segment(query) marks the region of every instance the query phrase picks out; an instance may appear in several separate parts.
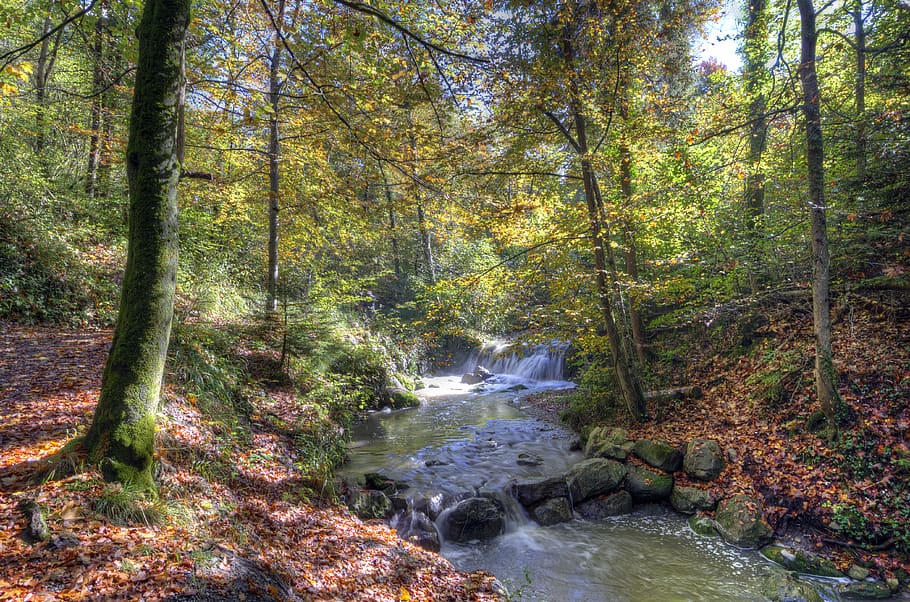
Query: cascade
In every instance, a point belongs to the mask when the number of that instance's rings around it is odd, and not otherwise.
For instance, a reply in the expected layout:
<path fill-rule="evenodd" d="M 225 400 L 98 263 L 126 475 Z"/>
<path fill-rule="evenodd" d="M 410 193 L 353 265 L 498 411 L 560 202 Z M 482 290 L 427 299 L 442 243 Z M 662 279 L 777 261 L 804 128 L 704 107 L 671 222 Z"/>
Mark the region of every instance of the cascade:
<path fill-rule="evenodd" d="M 509 343 L 492 342 L 487 344 L 471 353 L 459 369 L 460 373 L 471 372 L 478 366 L 482 366 L 494 374 L 513 376 L 535 381 L 557 381 L 563 379 L 563 371 L 568 343 L 556 342 L 550 344 L 524 345 L 516 349 Z"/>

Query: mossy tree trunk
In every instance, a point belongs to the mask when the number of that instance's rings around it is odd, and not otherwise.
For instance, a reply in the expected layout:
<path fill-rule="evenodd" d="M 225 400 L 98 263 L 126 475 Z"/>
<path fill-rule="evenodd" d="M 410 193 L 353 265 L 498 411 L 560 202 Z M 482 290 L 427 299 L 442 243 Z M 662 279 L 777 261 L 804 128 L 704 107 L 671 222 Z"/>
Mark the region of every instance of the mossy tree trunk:
<path fill-rule="evenodd" d="M 138 30 L 139 54 L 127 152 L 127 169 L 130 203 L 128 255 L 118 318 L 112 345 L 103 374 L 101 394 L 89 431 L 84 441 L 92 460 L 98 462 L 106 480 L 131 484 L 145 490 L 154 490 L 152 471 L 156 417 L 173 313 L 178 247 L 177 218 L 177 187 L 180 171 L 177 155 L 178 115 L 183 96 L 185 39 L 189 20 L 190 0 L 146 0 Z"/>
<path fill-rule="evenodd" d="M 816 347 L 816 389 L 820 405 L 831 425 L 835 425 L 835 406 L 839 399 L 836 387 L 837 378 L 832 356 L 829 284 L 829 255 L 827 235 L 824 184 L 824 152 L 820 110 L 820 94 L 816 66 L 816 49 L 817 35 L 815 13 L 812 0 L 797 0 L 801 21 L 801 58 L 799 71 L 803 92 L 802 104 L 806 131 L 806 145 L 808 176 L 808 198 L 810 214 L 813 273 L 812 281 L 814 330 Z"/>

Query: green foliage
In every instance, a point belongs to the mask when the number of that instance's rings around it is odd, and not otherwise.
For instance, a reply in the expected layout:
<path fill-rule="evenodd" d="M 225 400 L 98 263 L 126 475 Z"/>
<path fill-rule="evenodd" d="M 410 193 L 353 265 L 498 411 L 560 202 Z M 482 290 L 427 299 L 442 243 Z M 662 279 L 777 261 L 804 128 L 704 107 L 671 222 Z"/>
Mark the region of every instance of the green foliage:
<path fill-rule="evenodd" d="M 623 405 L 613 371 L 610 367 L 599 363 L 590 364 L 583 372 L 577 392 L 566 396 L 567 405 L 560 414 L 561 419 L 572 429 L 585 435 L 595 426 L 614 421 Z"/>
<path fill-rule="evenodd" d="M 156 496 L 151 496 L 143 489 L 119 483 L 109 483 L 104 489 L 101 495 L 95 502 L 95 510 L 115 524 L 120 525 L 127 525 L 142 524 L 149 526 L 160 524 L 166 519 L 166 512 L 164 502 Z"/>

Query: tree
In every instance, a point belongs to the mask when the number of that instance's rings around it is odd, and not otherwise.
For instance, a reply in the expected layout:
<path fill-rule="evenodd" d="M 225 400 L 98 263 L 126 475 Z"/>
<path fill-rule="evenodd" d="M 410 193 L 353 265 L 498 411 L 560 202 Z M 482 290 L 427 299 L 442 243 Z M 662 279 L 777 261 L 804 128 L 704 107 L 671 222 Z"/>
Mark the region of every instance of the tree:
<path fill-rule="evenodd" d="M 747 14 L 742 51 L 744 61 L 743 75 L 746 98 L 748 103 L 749 137 L 748 171 L 745 188 L 745 202 L 748 218 L 747 226 L 754 238 L 762 229 L 762 220 L 764 212 L 765 178 L 761 166 L 761 158 L 764 151 L 767 133 L 767 99 L 763 88 L 766 77 L 768 57 L 768 19 L 765 0 L 747 0 Z"/>
<path fill-rule="evenodd" d="M 816 391 L 822 409 L 832 426 L 836 423 L 834 413 L 838 394 L 836 389 L 837 375 L 834 367 L 831 346 L 831 330 L 829 284 L 829 261 L 824 184 L 824 150 L 820 112 L 820 94 L 816 66 L 816 14 L 811 0 L 797 0 L 800 15 L 801 49 L 799 73 L 803 92 L 802 104 L 806 133 L 806 154 L 808 174 L 808 198 L 811 224 L 813 321 L 816 347 L 815 352 Z"/>
<path fill-rule="evenodd" d="M 268 96 L 270 105 L 268 154 L 269 162 L 269 215 L 267 293 L 266 312 L 276 312 L 278 304 L 278 278 L 279 274 L 278 261 L 279 213 L 280 178 L 279 167 L 280 146 L 279 131 L 279 104 L 281 88 L 279 77 L 283 48 L 280 30 L 276 29 L 274 35 L 273 48 L 269 63 L 269 92 Z M 284 20 L 285 0 L 279 0 L 275 23 L 280 27 Z"/>
<path fill-rule="evenodd" d="M 156 415 L 158 408 L 166 354 L 171 330 L 176 279 L 178 244 L 177 217 L 177 188 L 180 172 L 178 157 L 178 125 L 184 90 L 184 54 L 190 7 L 190 0 L 147 0 L 138 29 L 139 53 L 127 151 L 127 170 L 130 204 L 128 255 L 116 328 L 102 379 L 102 388 L 91 426 L 83 442 L 91 460 L 99 462 L 105 479 L 134 485 L 144 490 L 155 490 L 152 475 Z"/>

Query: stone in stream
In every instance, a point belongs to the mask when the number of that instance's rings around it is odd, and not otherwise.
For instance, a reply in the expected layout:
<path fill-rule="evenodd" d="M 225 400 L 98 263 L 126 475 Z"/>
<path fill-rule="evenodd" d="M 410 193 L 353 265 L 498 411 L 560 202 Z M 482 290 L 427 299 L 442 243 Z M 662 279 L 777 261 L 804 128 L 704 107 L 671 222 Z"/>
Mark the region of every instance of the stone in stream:
<path fill-rule="evenodd" d="M 441 546 L 439 533 L 433 521 L 423 512 L 404 512 L 394 518 L 391 525 L 398 531 L 400 537 L 420 547 L 433 552 L 439 552 Z"/>
<path fill-rule="evenodd" d="M 669 475 L 638 466 L 629 466 L 626 476 L 626 487 L 631 495 L 635 502 L 653 502 L 666 500 L 670 497 L 673 487 L 673 478 Z"/>
<path fill-rule="evenodd" d="M 446 539 L 457 542 L 465 542 L 475 540 L 487 540 L 495 537 L 502 533 L 505 523 L 503 509 L 494 500 L 484 497 L 472 497 L 460 502 L 446 514 L 443 523 L 443 529 Z"/>
<path fill-rule="evenodd" d="M 718 537 L 714 521 L 707 516 L 701 513 L 697 513 L 689 517 L 688 524 L 691 530 L 698 535 L 705 537 Z"/>
<path fill-rule="evenodd" d="M 567 497 L 570 493 L 564 477 L 555 477 L 547 479 L 513 484 L 511 492 L 513 496 L 521 505 L 528 509 L 548 499 L 560 497 Z"/>
<path fill-rule="evenodd" d="M 831 560 L 811 555 L 798 550 L 782 546 L 773 545 L 762 548 L 760 553 L 767 558 L 789 570 L 799 573 L 825 577 L 841 578 L 845 576 Z"/>
<path fill-rule="evenodd" d="M 678 512 L 685 514 L 692 514 L 700 510 L 713 510 L 716 505 L 716 501 L 709 491 L 693 487 L 675 484 L 670 497 L 671 506 Z"/>
<path fill-rule="evenodd" d="M 395 494 L 408 488 L 409 484 L 403 481 L 397 481 L 386 476 L 380 473 L 373 472 L 364 474 L 364 488 L 372 490 L 380 491 L 390 496 Z"/>
<path fill-rule="evenodd" d="M 766 577 L 762 585 L 762 593 L 773 602 L 824 602 L 812 585 L 792 574 L 775 571 Z"/>
<path fill-rule="evenodd" d="M 610 493 L 617 489 L 626 474 L 626 466 L 616 461 L 600 458 L 591 458 L 574 465 L 570 470 L 567 476 L 568 485 L 573 503 L 578 504 L 596 496 Z"/>
<path fill-rule="evenodd" d="M 620 491 L 609 495 L 597 497 L 575 506 L 575 509 L 579 515 L 586 519 L 593 520 L 599 520 L 610 517 L 631 513 L 633 509 L 633 503 L 631 495 L 625 491 Z"/>
<path fill-rule="evenodd" d="M 527 466 L 538 466 L 544 463 L 543 458 L 535 454 L 531 454 L 523 452 L 518 454 L 517 461 L 516 461 L 518 465 Z"/>
<path fill-rule="evenodd" d="M 354 514 L 363 520 L 379 518 L 385 519 L 391 516 L 393 512 L 392 502 L 383 492 L 375 490 L 368 490 L 366 491 L 355 491 L 349 494 L 347 505 Z"/>
<path fill-rule="evenodd" d="M 698 479 L 706 481 L 716 479 L 725 466 L 723 453 L 720 447 L 714 440 L 696 439 L 688 442 L 683 462 L 683 469 L 689 475 Z"/>
<path fill-rule="evenodd" d="M 535 507 L 530 512 L 531 518 L 541 526 L 547 526 L 563 522 L 571 521 L 573 517 L 571 504 L 567 497 L 557 497 L 548 499 Z"/>
<path fill-rule="evenodd" d="M 739 494 L 721 501 L 715 515 L 715 523 L 718 531 L 726 542 L 741 548 L 753 548 L 762 546 L 770 540 L 773 531 L 763 517 L 763 508 L 760 500 L 743 494 Z"/>
<path fill-rule="evenodd" d="M 864 599 L 868 600 L 879 599 L 883 599 L 892 597 L 893 593 L 888 584 L 880 581 L 856 581 L 838 586 L 838 593 L 846 597 L 854 599 Z"/>
<path fill-rule="evenodd" d="M 661 440 L 653 440 L 643 439 L 634 443 L 633 451 L 640 458 L 651 466 L 667 472 L 674 472 L 678 470 L 682 467 L 683 459 L 683 455 L 681 451 L 672 446 L 668 442 Z"/>

